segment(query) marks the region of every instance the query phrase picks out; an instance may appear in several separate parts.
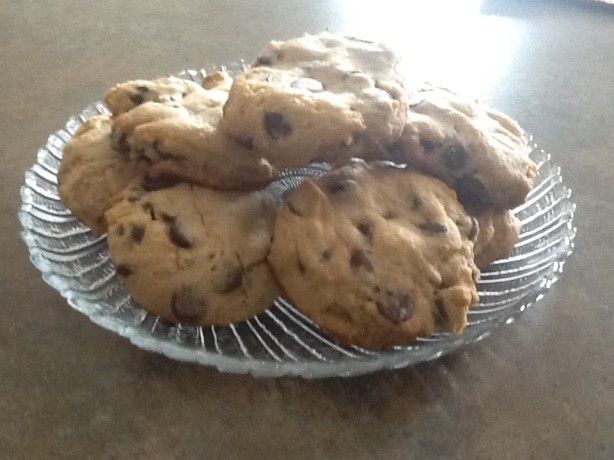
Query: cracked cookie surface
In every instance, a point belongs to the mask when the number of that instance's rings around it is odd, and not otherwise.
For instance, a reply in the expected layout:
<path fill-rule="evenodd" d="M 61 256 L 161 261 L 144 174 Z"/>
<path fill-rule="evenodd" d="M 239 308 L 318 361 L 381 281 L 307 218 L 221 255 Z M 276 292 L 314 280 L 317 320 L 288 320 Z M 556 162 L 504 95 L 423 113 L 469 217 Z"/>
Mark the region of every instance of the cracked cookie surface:
<path fill-rule="evenodd" d="M 461 97 L 445 89 L 429 87 L 415 94 L 415 100 L 410 105 L 407 122 L 400 140 L 392 144 L 389 149 L 392 161 L 409 164 L 439 178 L 456 190 L 459 199 L 462 203 L 473 207 L 511 209 L 523 203 L 532 186 L 537 166 L 528 156 L 527 138 L 516 122 L 502 113 L 490 109 L 477 101 Z"/>
<path fill-rule="evenodd" d="M 137 167 L 131 163 L 111 148 L 111 118 L 107 115 L 100 115 L 91 118 L 84 122 L 66 144 L 58 172 L 58 187 L 61 200 L 77 219 L 89 227 L 94 235 L 98 236 L 106 232 L 106 223 L 104 219 L 104 213 L 110 205 L 110 201 L 114 195 L 119 194 L 137 175 Z"/>
<path fill-rule="evenodd" d="M 235 78 L 221 124 L 222 129 L 234 138 L 264 153 L 270 162 L 280 168 L 304 165 L 315 160 L 336 160 L 328 157 L 355 156 L 363 154 L 375 155 L 400 136 L 404 126 L 407 103 L 401 76 L 395 70 L 398 58 L 392 51 L 382 44 L 329 33 L 322 33 L 288 40 L 270 42 L 251 68 Z"/>
<path fill-rule="evenodd" d="M 181 185 L 146 193 L 139 187 L 128 187 L 106 214 L 109 227 L 108 238 L 109 250 L 119 276 L 137 303 L 146 310 L 168 321 L 186 324 L 219 325 L 242 321 L 259 313 L 269 307 L 278 295 L 278 287 L 266 260 L 269 251 L 276 208 L 273 198 L 264 192 L 222 192 L 187 184 Z"/>
<path fill-rule="evenodd" d="M 370 348 L 383 348 L 408 343 L 420 336 L 428 336 L 438 327 L 450 332 L 459 332 L 465 327 L 468 308 L 477 302 L 476 282 L 479 273 L 473 262 L 473 246 L 478 230 L 476 221 L 467 215 L 451 190 L 439 180 L 410 171 L 356 161 L 350 165 L 316 179 L 303 181 L 289 196 L 276 221 L 273 242 L 269 259 L 280 284 L 294 305 L 340 341 Z"/>
<path fill-rule="evenodd" d="M 275 173 L 269 163 L 256 154 L 225 135 L 218 128 L 223 108 L 228 96 L 228 83 L 224 75 L 218 72 L 210 75 L 203 83 L 204 87 L 192 84 L 189 92 L 169 94 L 159 89 L 163 96 L 140 100 L 139 104 L 115 117 L 113 123 L 112 145 L 119 152 L 134 161 L 140 161 L 148 165 L 146 169 L 147 175 L 155 180 L 172 179 L 189 182 L 224 190 L 244 190 L 255 189 L 271 180 Z M 130 94 L 134 87 L 140 87 L 144 84 L 128 82 L 115 91 L 119 94 Z M 157 80 L 150 84 L 155 89 Z M 155 93 L 154 89 L 150 89 L 147 94 Z M 123 98 L 129 100 L 129 95 Z"/>

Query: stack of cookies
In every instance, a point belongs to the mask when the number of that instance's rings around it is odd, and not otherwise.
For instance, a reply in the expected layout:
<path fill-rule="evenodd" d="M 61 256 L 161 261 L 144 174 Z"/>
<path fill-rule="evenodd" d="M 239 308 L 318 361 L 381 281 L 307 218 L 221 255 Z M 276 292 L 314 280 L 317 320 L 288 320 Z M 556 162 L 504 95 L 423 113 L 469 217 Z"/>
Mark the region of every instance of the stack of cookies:
<path fill-rule="evenodd" d="M 435 86 L 409 90 L 396 70 L 397 56 L 385 45 L 324 32 L 284 41 L 272 41 L 247 69 L 232 78 L 222 71 L 208 74 L 200 84 L 178 78 L 128 81 L 109 90 L 104 99 L 111 113 L 88 119 L 66 145 L 58 176 L 60 196 L 68 208 L 98 236 L 106 233 L 111 257 L 120 278 L 139 306 L 167 321 L 197 325 L 221 325 L 243 321 L 269 308 L 279 295 L 286 298 L 330 335 L 345 343 L 379 349 L 408 343 L 439 330 L 457 333 L 465 328 L 468 309 L 478 302 L 476 285 L 481 267 L 510 254 L 518 236 L 519 224 L 511 210 L 527 199 L 537 167 L 528 156 L 527 139 L 515 121 L 478 103 Z M 268 190 L 287 169 L 304 167 L 317 161 L 329 164 L 327 174 L 305 180 L 285 194 L 281 204 Z"/>

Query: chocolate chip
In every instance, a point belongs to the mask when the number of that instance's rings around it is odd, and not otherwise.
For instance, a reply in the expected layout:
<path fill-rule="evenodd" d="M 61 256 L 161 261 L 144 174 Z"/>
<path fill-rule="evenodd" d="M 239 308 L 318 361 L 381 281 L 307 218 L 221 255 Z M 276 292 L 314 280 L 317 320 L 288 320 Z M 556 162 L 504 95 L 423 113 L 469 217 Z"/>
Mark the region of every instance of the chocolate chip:
<path fill-rule="evenodd" d="M 397 324 L 404 322 L 412 316 L 413 310 L 411 299 L 408 294 L 400 294 L 394 295 L 390 294 L 384 298 L 377 301 L 376 305 L 380 313 L 385 317 L 394 323 Z"/>
<path fill-rule="evenodd" d="M 116 272 L 118 276 L 124 277 L 124 278 L 129 276 L 132 274 L 132 270 L 128 265 L 124 264 L 118 264 L 116 268 Z"/>
<path fill-rule="evenodd" d="M 471 223 L 471 226 L 468 235 L 468 239 L 472 241 L 474 241 L 476 238 L 478 234 L 479 230 L 479 225 L 477 219 L 471 215 L 470 219 Z"/>
<path fill-rule="evenodd" d="M 239 268 L 237 268 L 227 273 L 222 288 L 218 291 L 223 294 L 227 294 L 239 289 L 243 282 L 243 271 Z"/>
<path fill-rule="evenodd" d="M 398 163 L 402 163 L 406 161 L 406 153 L 403 141 L 397 140 L 388 146 L 387 150 L 388 152 L 389 158 L 393 161 Z"/>
<path fill-rule="evenodd" d="M 162 212 L 161 215 L 162 220 L 166 223 L 171 223 L 176 220 L 176 216 L 173 216 L 168 214 L 164 212 Z"/>
<path fill-rule="evenodd" d="M 149 88 L 145 86 L 139 85 L 134 88 L 135 91 L 129 94 L 130 99 L 135 106 L 137 106 L 145 102 L 147 99 L 146 95 L 150 92 Z"/>
<path fill-rule="evenodd" d="M 417 196 L 414 196 L 412 200 L 412 209 L 415 211 L 419 210 L 423 205 L 423 201 L 421 197 Z"/>
<path fill-rule="evenodd" d="M 137 93 L 131 93 L 129 96 L 130 100 L 134 103 L 133 104 L 137 106 L 141 104 L 145 101 L 143 94 Z"/>
<path fill-rule="evenodd" d="M 461 169 L 465 166 L 466 160 L 466 153 L 464 148 L 460 145 L 453 145 L 445 150 L 443 154 L 443 158 L 445 166 L 449 169 L 453 171 L 457 171 Z"/>
<path fill-rule="evenodd" d="M 111 136 L 111 147 L 118 152 L 124 155 L 128 154 L 130 149 L 129 143 L 128 143 L 126 135 L 120 131 L 114 131 Z"/>
<path fill-rule="evenodd" d="M 171 310 L 176 318 L 181 322 L 186 323 L 193 323 L 198 321 L 203 316 L 206 311 L 206 301 L 197 295 L 195 288 L 188 286 L 182 286 L 172 294 L 170 304 Z"/>
<path fill-rule="evenodd" d="M 434 149 L 436 144 L 432 141 L 427 139 L 420 139 L 420 144 L 423 149 L 424 149 L 425 153 L 429 153 Z"/>
<path fill-rule="evenodd" d="M 178 221 L 175 219 L 169 223 L 168 228 L 168 236 L 172 243 L 179 247 L 184 249 L 188 249 L 192 247 L 193 243 L 185 233 Z"/>
<path fill-rule="evenodd" d="M 384 212 L 382 216 L 385 220 L 389 220 L 393 219 L 397 217 L 397 214 L 394 212 L 390 210 L 388 210 Z"/>
<path fill-rule="evenodd" d="M 353 249 L 350 260 L 350 265 L 352 269 L 358 269 L 363 268 L 371 273 L 373 270 L 373 266 L 371 262 L 364 251 L 359 249 Z"/>
<path fill-rule="evenodd" d="M 97 225 L 101 226 L 105 226 L 106 225 L 106 221 L 104 217 L 105 216 L 99 216 L 96 220 Z"/>
<path fill-rule="evenodd" d="M 330 260 L 332 256 L 332 252 L 330 249 L 326 249 L 326 250 L 322 252 L 322 259 L 326 261 L 328 261 Z"/>
<path fill-rule="evenodd" d="M 455 187 L 459 201 L 464 204 L 468 204 L 480 207 L 487 205 L 489 200 L 486 190 L 482 183 L 477 179 L 470 175 L 464 175 L 456 180 Z"/>
<path fill-rule="evenodd" d="M 439 234 L 446 233 L 448 230 L 446 225 L 442 223 L 434 222 L 424 222 L 419 224 L 419 228 L 425 233 L 432 235 L 435 234 Z"/>
<path fill-rule="evenodd" d="M 133 225 L 131 231 L 131 237 L 132 239 L 136 244 L 140 244 L 144 236 L 145 232 L 145 227 L 142 225 Z"/>
<path fill-rule="evenodd" d="M 273 64 L 273 61 L 271 57 L 267 56 L 261 56 L 256 59 L 256 60 L 252 65 L 252 67 L 265 66 L 269 66 Z"/>
<path fill-rule="evenodd" d="M 327 188 L 329 192 L 333 194 L 337 194 L 345 190 L 347 185 L 343 182 L 339 181 L 329 181 L 328 185 L 327 183 Z"/>
<path fill-rule="evenodd" d="M 371 243 L 372 241 L 374 228 L 372 223 L 370 222 L 361 222 L 356 226 L 360 233 Z"/>
<path fill-rule="evenodd" d="M 292 125 L 281 112 L 265 112 L 263 120 L 264 127 L 266 132 L 273 140 L 277 140 L 286 137 L 292 133 Z"/>
<path fill-rule="evenodd" d="M 157 220 L 154 209 L 152 204 L 148 202 L 144 202 L 146 203 L 143 203 L 141 207 L 142 207 L 143 211 L 149 213 L 152 220 Z"/>
<path fill-rule="evenodd" d="M 300 259 L 299 261 L 298 259 L 297 264 L 300 273 L 303 275 L 304 275 L 306 271 L 306 268 Z"/>
<path fill-rule="evenodd" d="M 125 228 L 123 224 L 119 224 L 119 225 L 116 229 L 116 235 L 120 237 L 122 237 L 123 236 L 125 232 Z"/>

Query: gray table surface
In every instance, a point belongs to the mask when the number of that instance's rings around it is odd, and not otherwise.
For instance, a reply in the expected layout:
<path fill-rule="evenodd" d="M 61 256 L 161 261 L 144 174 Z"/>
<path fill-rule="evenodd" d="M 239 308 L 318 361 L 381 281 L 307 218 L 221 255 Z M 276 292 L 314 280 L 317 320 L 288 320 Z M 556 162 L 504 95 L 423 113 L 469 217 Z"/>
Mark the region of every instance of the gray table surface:
<path fill-rule="evenodd" d="M 614 296 L 612 239 L 614 219 L 614 122 L 614 11 L 585 2 L 503 1 L 432 2 L 281 1 L 200 0 L 83 2 L 75 0 L 0 2 L 0 211 L 0 459 L 65 458 L 73 459 L 321 458 L 614 459 Z M 43 282 L 19 237 L 19 186 L 47 136 L 118 80 L 155 77 L 186 68 L 254 57 L 267 41 L 326 29 L 387 41 L 403 56 L 403 69 L 411 78 L 426 79 L 472 92 L 519 120 L 561 168 L 578 206 L 576 248 L 559 283 L 537 305 L 487 339 L 444 358 L 405 369 L 352 378 L 308 381 L 298 378 L 263 379 L 220 373 L 213 368 L 177 362 L 143 350 L 90 322 Z"/>

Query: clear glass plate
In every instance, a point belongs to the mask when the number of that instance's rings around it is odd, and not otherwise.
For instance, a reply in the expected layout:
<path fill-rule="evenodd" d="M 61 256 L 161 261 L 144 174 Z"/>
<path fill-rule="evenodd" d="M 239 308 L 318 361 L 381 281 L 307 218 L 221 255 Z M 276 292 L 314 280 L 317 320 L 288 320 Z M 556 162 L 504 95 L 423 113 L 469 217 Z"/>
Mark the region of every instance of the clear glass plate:
<path fill-rule="evenodd" d="M 421 339 L 409 346 L 396 347 L 386 351 L 374 351 L 339 344 L 321 332 L 318 327 L 281 297 L 265 312 L 249 320 L 228 326 L 198 327 L 167 323 L 139 308 L 118 280 L 108 252 L 105 235 L 97 238 L 67 210 L 59 198 L 56 176 L 65 144 L 83 121 L 94 115 L 109 112 L 100 102 L 88 106 L 78 115 L 69 119 L 64 128 L 50 135 L 45 146 L 38 151 L 36 162 L 26 173 L 21 192 L 22 203 L 19 215 L 22 226 L 21 235 L 29 250 L 31 262 L 41 271 L 44 280 L 63 295 L 72 307 L 86 315 L 97 324 L 127 338 L 141 348 L 161 353 L 171 358 L 214 366 L 223 372 L 248 373 L 258 376 L 296 375 L 308 378 L 357 375 L 390 368 L 399 368 L 439 357 L 467 344 L 483 339 L 499 326 L 513 322 L 514 318 L 541 298 L 557 280 L 567 258 L 571 254 L 576 231 L 573 225 L 575 205 L 570 199 L 571 192 L 564 184 L 558 167 L 551 162 L 550 157 L 532 142 L 530 156 L 540 165 L 535 184 L 526 203 L 514 210 L 522 223 L 521 233 L 512 256 L 496 262 L 483 271 L 479 285 L 480 303 L 470 311 L 466 330 L 459 335 L 442 333 Z M 327 168 L 321 165 L 286 172 L 268 189 L 279 196 L 306 177 L 323 174 Z M 180 76 L 200 82 L 205 72 L 201 71 L 183 71 Z M 231 73 L 241 69 L 243 64 L 239 62 L 228 69 Z"/>

